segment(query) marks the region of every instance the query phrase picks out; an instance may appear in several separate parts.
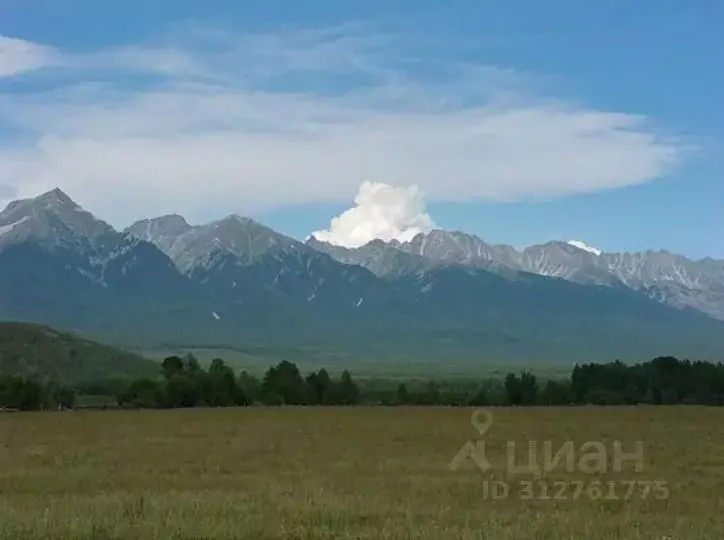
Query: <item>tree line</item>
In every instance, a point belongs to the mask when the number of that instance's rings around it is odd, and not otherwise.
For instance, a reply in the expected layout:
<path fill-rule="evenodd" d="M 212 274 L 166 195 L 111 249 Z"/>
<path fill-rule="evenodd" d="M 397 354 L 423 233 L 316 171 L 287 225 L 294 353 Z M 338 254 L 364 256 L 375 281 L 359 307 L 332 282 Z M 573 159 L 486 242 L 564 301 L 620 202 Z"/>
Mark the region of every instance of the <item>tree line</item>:
<path fill-rule="evenodd" d="M 690 404 L 703 405 L 724 405 L 724 364 L 699 361 L 680 360 L 674 357 L 658 357 L 648 362 L 631 365 L 618 361 L 599 363 L 578 364 L 573 368 L 569 378 L 562 380 L 548 380 L 540 386 L 535 376 L 528 371 L 518 375 L 511 373 L 504 378 L 505 393 L 507 405 L 552 405 L 581 404 L 606 405 L 635 405 L 639 404 L 662 405 Z"/>
<path fill-rule="evenodd" d="M 34 410 L 63 409 L 73 408 L 76 400 L 76 391 L 72 388 L 52 382 L 44 382 L 32 377 L 10 376 L 0 376 L 0 409 Z"/>
<path fill-rule="evenodd" d="M 567 378 L 539 380 L 532 372 L 508 373 L 504 378 L 458 381 L 406 381 L 363 379 L 357 383 L 346 369 L 337 379 L 323 369 L 303 375 L 294 362 L 284 361 L 270 367 L 260 379 L 244 371 L 238 374 L 221 359 L 214 359 L 207 370 L 191 355 L 185 357 L 171 356 L 162 361 L 158 378 L 140 378 L 127 383 L 113 385 L 118 405 L 129 408 L 167 408 L 243 406 L 255 404 L 276 405 L 355 405 L 359 404 L 469 406 L 542 405 L 626 405 L 647 404 L 658 405 L 681 404 L 724 405 L 724 364 L 683 360 L 672 357 L 660 357 L 648 362 L 630 365 L 619 362 L 576 364 Z M 51 383 L 42 384 L 32 378 L 0 377 L 0 407 L 24 410 L 73 407 L 76 390 Z M 97 383 L 76 389 L 78 394 L 86 391 L 103 392 L 107 384 Z"/>
<path fill-rule="evenodd" d="M 354 405 L 359 403 L 359 388 L 348 371 L 343 371 L 339 380 L 333 379 L 324 368 L 304 377 L 296 365 L 288 361 L 283 361 L 267 370 L 261 380 L 244 371 L 238 375 L 220 359 L 213 359 L 208 370 L 204 370 L 192 355 L 183 358 L 172 356 L 165 359 L 161 367 L 162 377 L 158 379 L 143 378 L 133 381 L 118 397 L 119 406 L 145 408 L 175 408 L 205 406 L 212 407 L 241 406 L 259 403 L 270 405 Z"/>

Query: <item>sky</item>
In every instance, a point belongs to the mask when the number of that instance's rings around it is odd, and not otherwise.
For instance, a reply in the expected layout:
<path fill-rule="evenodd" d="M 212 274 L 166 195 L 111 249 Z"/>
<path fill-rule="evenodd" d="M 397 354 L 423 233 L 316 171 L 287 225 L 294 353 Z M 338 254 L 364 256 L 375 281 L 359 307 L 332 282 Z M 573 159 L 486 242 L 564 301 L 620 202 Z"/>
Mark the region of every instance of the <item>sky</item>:
<path fill-rule="evenodd" d="M 176 212 L 196 224 L 234 213 L 251 216 L 298 239 L 315 230 L 348 245 L 372 237 L 395 237 L 435 226 L 474 233 L 491 242 L 522 246 L 554 240 L 577 239 L 611 252 L 665 249 L 693 257 L 724 257 L 724 73 L 722 66 L 724 5 L 717 0 L 661 0 L 656 2 L 552 0 L 545 2 L 458 0 L 247 1 L 142 0 L 0 0 L 0 204 L 59 186 L 84 207 L 120 228 L 140 218 Z"/>

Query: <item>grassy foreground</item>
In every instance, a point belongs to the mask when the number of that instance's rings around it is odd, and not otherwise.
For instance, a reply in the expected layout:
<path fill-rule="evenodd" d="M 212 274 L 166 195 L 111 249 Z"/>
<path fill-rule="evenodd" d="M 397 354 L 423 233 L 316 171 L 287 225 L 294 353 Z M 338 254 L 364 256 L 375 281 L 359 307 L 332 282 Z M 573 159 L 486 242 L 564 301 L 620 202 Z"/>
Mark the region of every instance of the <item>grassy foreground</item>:
<path fill-rule="evenodd" d="M 724 539 L 724 409 L 685 407 L 638 408 L 492 409 L 493 423 L 485 435 L 486 455 L 494 470 L 484 473 L 469 464 L 453 472 L 448 465 L 464 443 L 475 436 L 470 409 L 376 408 L 309 408 L 0 414 L 0 538 L 25 539 L 283 539 L 588 539 Z M 566 442 L 602 441 L 610 450 L 613 440 L 620 440 L 629 451 L 636 440 L 645 443 L 644 472 L 610 470 L 601 476 L 557 469 L 540 480 L 557 489 L 527 497 L 517 486 L 536 475 L 514 475 L 505 468 L 505 444 L 513 440 L 521 450 L 529 440 L 553 442 L 554 449 Z M 666 482 L 668 497 L 625 492 L 632 481 Z M 493 479 L 508 482 L 509 495 L 495 500 L 483 487 Z M 606 496 L 588 488 L 593 481 L 603 481 Z M 587 488 L 578 496 L 568 482 L 583 481 Z"/>

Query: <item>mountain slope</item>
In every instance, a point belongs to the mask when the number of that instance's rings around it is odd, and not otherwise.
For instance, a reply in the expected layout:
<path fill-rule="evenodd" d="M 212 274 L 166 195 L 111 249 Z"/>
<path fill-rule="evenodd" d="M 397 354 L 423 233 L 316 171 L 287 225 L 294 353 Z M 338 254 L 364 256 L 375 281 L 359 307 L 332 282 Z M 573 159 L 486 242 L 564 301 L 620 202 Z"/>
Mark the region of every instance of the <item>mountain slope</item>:
<path fill-rule="evenodd" d="M 231 216 L 218 222 L 186 229 L 177 226 L 179 237 L 173 238 L 165 217 L 138 223 L 127 230 L 153 242 L 176 260 L 177 266 L 222 304 L 224 299 L 232 302 L 220 316 L 241 321 L 246 328 L 261 324 L 267 328 L 284 327 L 284 333 L 270 331 L 268 340 L 290 339 L 292 343 L 312 345 L 376 356 L 471 356 L 473 350 L 500 358 L 576 359 L 602 350 L 623 357 L 654 354 L 667 350 L 690 351 L 694 341 L 701 354 L 716 355 L 722 349 L 711 336 L 724 326 L 698 313 L 665 307 L 634 291 L 592 266 L 584 276 L 565 272 L 565 265 L 545 258 L 550 252 L 563 263 L 589 253 L 562 242 L 545 246 L 545 253 L 515 251 L 511 246 L 493 246 L 464 233 L 438 231 L 418 236 L 409 243 L 375 241 L 356 249 L 341 248 L 310 238 L 304 245 L 248 219 Z M 555 277 L 577 278 L 578 283 L 530 274 L 528 267 Z"/>
<path fill-rule="evenodd" d="M 272 252 L 276 253 L 288 250 L 303 249 L 303 244 L 282 235 L 248 218 L 232 215 L 225 218 L 208 224 L 191 227 L 181 216 L 167 216 L 138 222 L 126 229 L 126 233 L 152 243 L 169 256 L 180 270 L 187 272 L 193 268 L 206 263 L 214 254 L 223 253 L 235 256 L 244 264 L 252 263 L 261 257 Z"/>
<path fill-rule="evenodd" d="M 357 249 L 341 248 L 310 239 L 309 244 L 328 253 L 343 262 L 364 266 L 381 276 L 406 274 L 421 266 L 433 267 L 458 266 L 487 269 L 498 272 L 518 271 L 559 278 L 577 283 L 612 286 L 622 284 L 655 300 L 679 308 L 690 307 L 701 311 L 712 317 L 724 320 L 724 261 L 709 259 L 694 261 L 667 252 L 619 253 L 603 253 L 577 242 L 553 242 L 529 247 L 521 251 L 506 245 L 492 245 L 475 236 L 460 232 L 435 230 L 427 234 L 420 234 L 409 242 L 372 243 Z M 400 253 L 416 256 L 415 263 L 401 257 Z"/>
<path fill-rule="evenodd" d="M 154 376 L 159 373 L 159 365 L 150 360 L 70 334 L 61 332 L 49 327 L 30 324 L 10 323 L 0 323 L 0 374 L 5 375 L 36 376 L 42 379 L 66 383 L 92 382 L 104 379 Z"/>
<path fill-rule="evenodd" d="M 597 359 L 618 358 L 628 360 L 660 354 L 669 350 L 683 356 L 722 357 L 722 338 L 717 334 L 724 328 L 724 324 L 692 309 L 681 310 L 662 305 L 621 285 L 610 287 L 578 284 L 559 279 L 523 273 L 508 276 L 479 269 L 452 266 L 438 268 L 422 275 L 408 278 L 407 286 L 421 292 L 421 310 L 445 314 L 436 321 L 441 340 L 447 340 L 450 352 L 462 343 L 484 350 L 486 354 L 507 360 L 530 358 L 549 361 L 574 361 L 581 358 Z"/>
<path fill-rule="evenodd" d="M 251 305 L 256 306 L 256 316 L 271 307 L 280 313 L 303 312 L 310 308 L 320 310 L 361 308 L 363 304 L 384 304 L 394 292 L 368 271 L 357 266 L 340 263 L 330 256 L 298 241 L 280 234 L 250 219 L 237 216 L 230 216 L 221 220 L 180 231 L 176 239 L 171 239 L 167 229 L 158 225 L 168 219 L 164 217 L 134 224 L 126 231 L 148 240 L 166 252 L 180 270 L 212 296 L 235 306 L 237 314 Z M 323 316 L 323 311 L 317 311 L 317 317 Z M 163 230 L 162 234 L 146 233 Z"/>
<path fill-rule="evenodd" d="M 229 347 L 326 355 L 367 357 L 394 360 L 565 362 L 612 358 L 637 359 L 666 353 L 719 360 L 724 346 L 724 324 L 692 309 L 672 306 L 656 295 L 669 294 L 649 286 L 648 274 L 666 275 L 665 264 L 654 265 L 639 277 L 640 285 L 630 285 L 600 263 L 603 257 L 569 244 L 553 243 L 518 251 L 509 246 L 491 245 L 474 236 L 458 232 L 435 231 L 404 243 L 373 242 L 354 251 L 312 241 L 300 243 L 250 219 L 234 216 L 200 226 L 191 226 L 179 215 L 140 221 L 122 234 L 78 207 L 63 192 L 56 191 L 10 205 L 0 216 L 0 319 L 38 322 L 76 331 L 110 342 L 143 347 L 186 346 Z M 626 276 L 641 263 L 625 261 L 618 265 Z M 719 271 L 714 260 L 707 272 Z"/>
<path fill-rule="evenodd" d="M 11 202 L 4 211 L 0 213 L 0 248 L 29 241 L 40 243 L 46 246 L 59 248 L 78 247 L 97 253 L 103 253 L 115 247 L 117 234 L 110 225 L 98 219 L 80 207 L 58 188 L 32 199 L 27 199 Z"/>
<path fill-rule="evenodd" d="M 361 266 L 366 268 L 379 277 L 394 278 L 426 271 L 439 266 L 434 260 L 402 250 L 398 242 L 387 243 L 380 240 L 376 240 L 358 248 L 347 248 L 326 243 L 312 237 L 307 240 L 307 245 L 317 250 L 328 254 L 335 259 L 345 264 Z"/>
<path fill-rule="evenodd" d="M 55 190 L 35 198 L 12 203 L 0 215 L 0 221 L 6 229 L 0 240 L 0 318 L 43 323 L 66 329 L 87 332 L 111 341 L 124 340 L 132 334 L 140 344 L 185 334 L 195 325 L 212 318 L 210 304 L 189 280 L 178 273 L 172 261 L 152 244 L 117 232 L 110 226 L 79 207 L 63 192 Z"/>

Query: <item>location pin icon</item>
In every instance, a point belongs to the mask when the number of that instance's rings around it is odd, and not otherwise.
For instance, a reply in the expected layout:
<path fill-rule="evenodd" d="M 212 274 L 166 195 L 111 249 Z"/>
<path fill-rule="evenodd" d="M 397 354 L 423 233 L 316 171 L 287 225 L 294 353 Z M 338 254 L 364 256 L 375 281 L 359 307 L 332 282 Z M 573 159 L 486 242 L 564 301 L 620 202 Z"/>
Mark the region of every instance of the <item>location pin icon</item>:
<path fill-rule="evenodd" d="M 476 409 L 473 413 L 471 417 L 471 423 L 475 430 L 482 436 L 485 434 L 492 425 L 493 421 L 493 417 L 492 412 L 488 409 Z"/>

